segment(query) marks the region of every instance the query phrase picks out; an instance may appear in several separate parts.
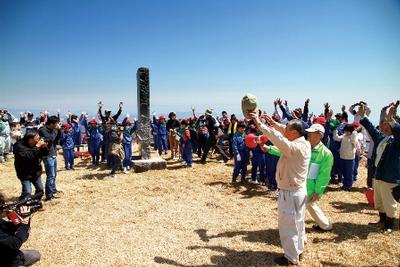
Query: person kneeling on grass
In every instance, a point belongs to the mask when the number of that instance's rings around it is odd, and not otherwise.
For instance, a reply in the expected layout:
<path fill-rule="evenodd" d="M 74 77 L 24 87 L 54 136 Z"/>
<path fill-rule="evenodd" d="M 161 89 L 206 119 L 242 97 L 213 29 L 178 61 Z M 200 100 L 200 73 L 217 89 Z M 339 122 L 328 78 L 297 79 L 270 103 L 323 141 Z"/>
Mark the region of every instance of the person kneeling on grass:
<path fill-rule="evenodd" d="M 20 248 L 24 242 L 28 239 L 30 230 L 30 226 L 31 216 L 29 216 L 22 218 L 18 215 L 18 223 L 14 224 L 13 222 L 0 219 L 0 265 L 5 267 L 22 266 L 30 266 L 39 261 L 41 256 L 39 252 L 35 250 L 20 250 Z M 23 213 L 29 212 L 29 208 L 25 206 L 20 207 L 20 212 Z M 0 208 L 5 202 L 4 196 L 0 192 Z M 3 210 L 0 210 L 0 215 L 3 215 Z"/>

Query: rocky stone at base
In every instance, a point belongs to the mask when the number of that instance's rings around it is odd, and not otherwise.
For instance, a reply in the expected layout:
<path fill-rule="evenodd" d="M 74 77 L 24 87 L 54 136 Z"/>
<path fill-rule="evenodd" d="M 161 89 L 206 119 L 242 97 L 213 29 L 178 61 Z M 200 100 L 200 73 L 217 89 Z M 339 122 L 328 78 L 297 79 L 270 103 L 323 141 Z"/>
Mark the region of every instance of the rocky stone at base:
<path fill-rule="evenodd" d="M 166 169 L 167 165 L 166 161 L 164 159 L 160 158 L 150 158 L 152 159 L 147 159 L 133 160 L 132 163 L 132 169 L 137 173 L 143 172 L 151 170 L 159 170 Z"/>

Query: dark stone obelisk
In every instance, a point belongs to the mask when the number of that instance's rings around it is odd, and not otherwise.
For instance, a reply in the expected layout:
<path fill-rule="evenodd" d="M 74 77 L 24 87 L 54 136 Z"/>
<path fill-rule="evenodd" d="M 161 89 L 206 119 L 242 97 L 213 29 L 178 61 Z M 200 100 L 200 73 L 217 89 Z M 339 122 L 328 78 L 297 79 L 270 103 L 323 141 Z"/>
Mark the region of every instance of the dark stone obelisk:
<path fill-rule="evenodd" d="M 151 155 L 150 149 L 151 143 L 151 127 L 150 120 L 151 122 L 150 113 L 150 94 L 149 73 L 149 69 L 142 67 L 137 70 L 137 99 L 138 115 L 138 119 L 139 125 L 137 133 L 141 141 L 141 152 L 140 150 L 141 159 L 150 159 Z"/>
<path fill-rule="evenodd" d="M 140 151 L 140 159 L 132 161 L 132 167 L 135 172 L 142 172 L 150 170 L 158 170 L 166 168 L 166 161 L 157 154 L 159 153 L 153 153 L 153 157 L 151 157 L 151 142 L 152 138 L 151 131 L 150 99 L 149 68 L 142 68 L 137 69 L 137 96 L 138 118 L 138 126 L 137 135 L 140 141 L 141 146 Z"/>

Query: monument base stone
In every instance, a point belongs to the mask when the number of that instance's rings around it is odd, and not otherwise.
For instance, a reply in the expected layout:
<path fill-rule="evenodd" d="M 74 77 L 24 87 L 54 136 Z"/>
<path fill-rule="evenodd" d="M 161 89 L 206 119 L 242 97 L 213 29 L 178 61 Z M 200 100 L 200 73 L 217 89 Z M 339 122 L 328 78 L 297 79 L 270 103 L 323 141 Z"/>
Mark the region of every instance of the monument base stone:
<path fill-rule="evenodd" d="M 167 165 L 166 161 L 163 158 L 159 157 L 154 157 L 156 158 L 146 159 L 132 160 L 132 169 L 137 173 L 143 172 L 151 170 L 161 170 L 166 169 Z"/>

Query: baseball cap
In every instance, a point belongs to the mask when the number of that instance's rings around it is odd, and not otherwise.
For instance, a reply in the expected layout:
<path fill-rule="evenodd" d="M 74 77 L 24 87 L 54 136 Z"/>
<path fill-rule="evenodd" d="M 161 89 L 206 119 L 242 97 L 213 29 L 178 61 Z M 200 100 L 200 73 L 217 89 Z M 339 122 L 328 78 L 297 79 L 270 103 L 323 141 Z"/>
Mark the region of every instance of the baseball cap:
<path fill-rule="evenodd" d="M 325 133 L 325 129 L 324 128 L 321 124 L 315 123 L 313 124 L 307 129 L 304 131 L 311 132 L 320 132 L 324 134 Z"/>

